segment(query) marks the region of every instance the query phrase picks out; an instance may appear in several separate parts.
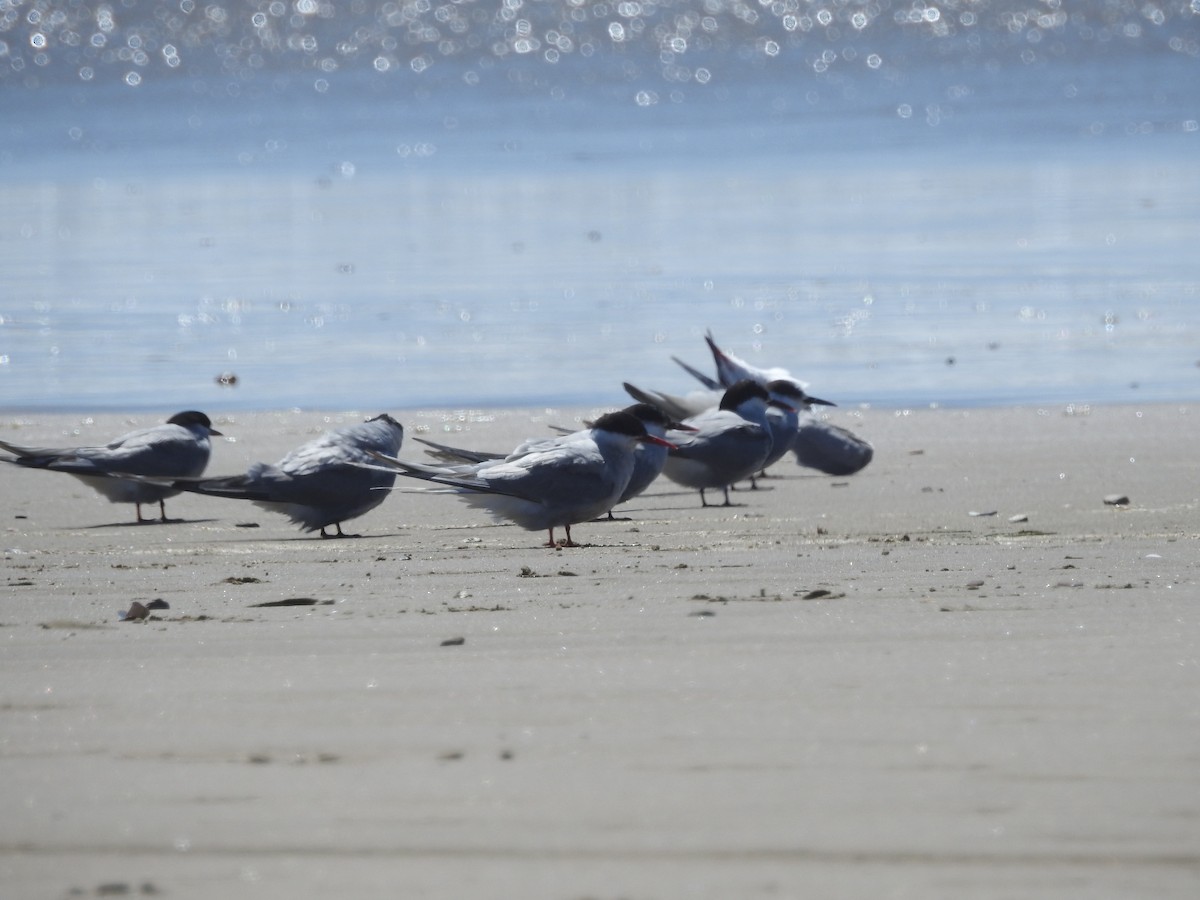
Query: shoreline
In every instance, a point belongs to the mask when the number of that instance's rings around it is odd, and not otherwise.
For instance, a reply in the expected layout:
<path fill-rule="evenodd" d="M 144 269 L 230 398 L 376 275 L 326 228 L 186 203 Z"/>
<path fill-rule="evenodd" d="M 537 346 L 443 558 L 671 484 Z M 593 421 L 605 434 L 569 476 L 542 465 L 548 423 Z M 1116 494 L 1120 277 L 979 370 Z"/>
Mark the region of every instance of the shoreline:
<path fill-rule="evenodd" d="M 542 549 L 543 534 L 500 525 L 448 496 L 404 490 L 348 527 L 360 540 L 321 540 L 252 505 L 194 495 L 167 499 L 170 524 L 133 525 L 132 507 L 109 504 L 72 477 L 1 467 L 7 596 L 0 604 L 4 768 L 12 812 L 1 827 L 0 873 L 16 896 L 96 895 L 107 884 L 183 897 L 395 896 L 463 897 L 1007 896 L 1191 897 L 1200 878 L 1200 798 L 1193 750 L 1200 742 L 1194 699 L 1200 680 L 1200 635 L 1195 626 L 1200 497 L 1192 460 L 1200 419 L 1186 404 L 1086 408 L 1073 415 L 1029 409 L 843 410 L 832 419 L 875 444 L 873 464 L 849 479 L 804 474 L 787 456 L 760 490 L 735 492 L 736 507 L 701 509 L 697 495 L 660 480 L 612 521 L 575 526 L 579 549 Z M 402 412 L 405 458 L 422 458 L 415 433 L 491 450 L 596 412 L 585 409 Z M 358 414 L 279 412 L 221 416 L 209 475 L 237 473 Z M 112 438 L 144 414 L 0 420 L 0 434 L 16 443 L 50 443 L 65 431 Z M 121 610 L 159 597 L 170 605 L 141 623 L 119 621 Z"/>

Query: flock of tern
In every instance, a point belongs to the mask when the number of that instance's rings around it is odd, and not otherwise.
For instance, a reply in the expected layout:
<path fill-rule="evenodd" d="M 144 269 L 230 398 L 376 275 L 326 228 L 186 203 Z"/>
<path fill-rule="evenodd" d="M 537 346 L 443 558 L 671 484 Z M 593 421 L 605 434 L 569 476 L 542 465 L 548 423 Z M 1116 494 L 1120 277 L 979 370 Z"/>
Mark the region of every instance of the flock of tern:
<path fill-rule="evenodd" d="M 841 476 L 859 471 L 870 462 L 874 450 L 868 442 L 811 414 L 813 405 L 835 405 L 807 394 L 803 384 L 783 369 L 758 369 L 719 349 L 710 334 L 706 338 L 716 366 L 715 379 L 676 359 L 705 389 L 682 396 L 624 385 L 635 404 L 587 422 L 582 430 L 529 439 L 508 453 L 473 451 L 419 439 L 436 464 L 399 460 L 404 427 L 387 414 L 325 434 L 293 450 L 275 464 L 255 463 L 242 475 L 203 478 L 216 431 L 207 415 L 196 411 L 179 412 L 162 425 L 131 432 L 103 446 L 55 449 L 23 447 L 0 441 L 10 464 L 75 475 L 113 502 L 136 504 L 138 522 L 144 522 L 141 505 L 158 502 L 162 521 L 167 521 L 164 500 L 183 492 L 245 500 L 286 516 L 305 531 L 343 538 L 342 524 L 382 504 L 400 475 L 430 483 L 429 490 L 450 493 L 499 520 L 548 534 L 548 546 L 574 546 L 570 526 L 602 516 L 646 489 L 660 475 L 699 492 L 702 505 L 709 506 L 705 491 L 721 489 L 727 506 L 732 485 L 750 480 L 791 451 L 800 465 Z M 554 529 L 563 528 L 566 541 L 555 543 Z"/>

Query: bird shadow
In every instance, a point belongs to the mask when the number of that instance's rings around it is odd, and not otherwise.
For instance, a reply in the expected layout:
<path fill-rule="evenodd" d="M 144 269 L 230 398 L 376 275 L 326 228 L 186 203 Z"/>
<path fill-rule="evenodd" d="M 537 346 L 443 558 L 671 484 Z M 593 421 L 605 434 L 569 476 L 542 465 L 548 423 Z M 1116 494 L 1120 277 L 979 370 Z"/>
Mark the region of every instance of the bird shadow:
<path fill-rule="evenodd" d="M 346 542 L 351 543 L 361 541 L 365 543 L 373 540 L 402 538 L 405 534 L 399 531 L 344 534 L 340 535 L 330 534 L 323 537 L 318 531 L 310 532 L 292 532 L 281 534 L 275 532 L 248 534 L 247 530 L 257 530 L 258 526 L 249 527 L 242 524 L 234 534 L 223 534 L 215 538 L 214 542 L 249 544 L 288 543 L 316 543 L 328 545 Z"/>
<path fill-rule="evenodd" d="M 735 509 L 747 507 L 751 504 L 732 502 L 726 504 L 722 502 L 711 502 L 700 504 L 698 491 L 682 490 L 660 492 L 644 495 L 648 498 L 671 498 L 690 499 L 697 502 L 685 504 L 648 507 L 628 510 L 632 513 L 642 513 L 649 517 L 665 512 L 673 512 L 710 509 Z M 752 492 L 748 489 L 735 492 L 749 496 Z"/>
<path fill-rule="evenodd" d="M 89 526 L 85 526 L 85 530 L 100 530 L 133 527 L 139 527 L 206 524 L 221 521 L 213 518 L 199 519 L 170 518 L 164 521 L 160 519 L 151 519 L 140 521 L 123 521 L 104 523 Z M 75 530 L 75 526 L 71 526 L 69 530 Z"/>

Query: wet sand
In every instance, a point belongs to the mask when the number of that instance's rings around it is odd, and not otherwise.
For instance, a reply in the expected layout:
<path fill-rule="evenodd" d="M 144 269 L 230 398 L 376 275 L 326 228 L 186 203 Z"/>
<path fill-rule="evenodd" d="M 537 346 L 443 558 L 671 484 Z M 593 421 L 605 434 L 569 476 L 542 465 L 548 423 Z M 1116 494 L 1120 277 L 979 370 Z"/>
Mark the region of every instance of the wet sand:
<path fill-rule="evenodd" d="M 836 419 L 876 444 L 874 464 L 849 479 L 814 476 L 786 461 L 733 508 L 700 509 L 698 496 L 661 481 L 609 521 L 573 528 L 579 549 L 542 549 L 543 534 L 498 525 L 450 497 L 403 491 L 349 527 L 360 539 L 320 540 L 251 505 L 190 495 L 167 500 L 170 524 L 133 525 L 133 507 L 111 505 L 70 477 L 0 467 L 5 586 L 0 608 L 0 773 L 6 813 L 0 821 L 0 883 L 6 896 L 330 897 L 543 898 L 957 897 L 1194 897 L 1200 888 L 1200 594 L 1197 584 L 1200 487 L 1194 474 L 1200 412 L 1187 407 L 836 412 Z M 272 460 L 322 430 L 386 410 L 222 416 L 207 409 L 223 432 L 208 473 L 233 474 L 255 459 Z M 593 410 L 393 413 L 412 434 L 494 450 Z M 159 416 L 3 415 L 0 436 L 19 444 L 95 443 Z M 141 623 L 119 621 L 120 611 L 160 598 L 169 605 Z M 402 456 L 422 459 L 419 445 L 407 440 Z"/>

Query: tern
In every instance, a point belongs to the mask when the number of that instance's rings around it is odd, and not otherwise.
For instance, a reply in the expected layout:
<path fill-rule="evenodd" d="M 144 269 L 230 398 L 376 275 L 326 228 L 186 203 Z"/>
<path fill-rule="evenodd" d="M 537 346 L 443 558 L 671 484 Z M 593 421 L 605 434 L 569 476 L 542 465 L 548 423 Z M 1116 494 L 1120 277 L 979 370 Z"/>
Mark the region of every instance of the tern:
<path fill-rule="evenodd" d="M 319 531 L 322 538 L 347 537 L 340 524 L 364 514 L 382 503 L 395 480 L 395 474 L 362 467 L 361 463 L 374 463 L 374 453 L 395 455 L 403 442 L 403 426 L 386 413 L 367 421 L 329 432 L 291 451 L 275 464 L 255 463 L 242 475 L 176 481 L 172 485 L 177 489 L 210 496 L 247 500 L 262 508 L 285 515 L 306 532 Z M 326 533 L 329 526 L 337 528 L 334 534 Z"/>
<path fill-rule="evenodd" d="M 637 444 L 634 451 L 634 466 L 629 481 L 615 505 L 619 505 L 643 493 L 661 473 L 668 453 L 666 444 L 643 441 Z M 555 437 L 530 438 L 508 454 L 471 450 L 449 446 L 420 438 L 415 439 L 430 448 L 426 452 L 440 461 L 453 464 L 480 463 L 502 459 L 510 461 L 560 439 Z M 665 440 L 667 429 L 690 431 L 690 427 L 676 421 L 659 408 L 649 403 L 637 403 L 623 409 L 642 422 L 648 434 Z M 575 433 L 557 427 L 560 436 Z M 613 515 L 611 507 L 606 515 L 611 519 Z M 593 423 L 584 422 L 589 429 Z"/>
<path fill-rule="evenodd" d="M 800 415 L 815 405 L 836 405 L 831 402 L 808 395 L 794 379 L 777 379 L 763 384 L 769 395 L 766 423 L 771 433 L 771 448 L 764 460 L 761 471 L 780 459 L 791 448 L 801 424 Z M 626 390 L 634 396 L 655 404 L 685 421 L 708 410 L 718 408 L 724 392 L 715 382 L 676 359 L 675 361 L 704 383 L 711 390 L 692 393 L 682 397 L 657 391 L 642 390 L 627 385 Z M 749 479 L 753 488 L 758 487 L 752 474 Z"/>
<path fill-rule="evenodd" d="M 765 385 L 772 401 L 767 410 L 768 425 L 772 434 L 772 447 L 759 471 L 765 473 L 766 469 L 783 457 L 794 445 L 802 423 L 801 414 L 810 412 L 814 405 L 835 406 L 833 402 L 808 395 L 796 381 L 789 379 L 774 379 Z M 750 479 L 752 488 L 757 488 L 755 479 L 752 475 Z M 813 419 L 811 415 L 806 415 L 805 420 Z"/>
<path fill-rule="evenodd" d="M 718 406 L 683 419 L 683 423 L 693 430 L 689 433 L 669 431 L 666 439 L 676 446 L 669 453 L 662 473 L 672 481 L 699 491 L 703 506 L 709 506 L 705 494 L 707 488 L 722 488 L 726 506 L 732 505 L 727 494 L 730 486 L 760 471 L 771 450 L 773 441 L 767 417 L 768 404 L 788 408 L 786 403 L 772 399 L 766 388 L 751 380 L 741 380 L 725 391 Z M 634 397 L 648 403 L 663 395 L 641 390 L 626 382 L 624 389 Z"/>
<path fill-rule="evenodd" d="M 722 385 L 728 386 L 742 379 L 750 379 L 762 384 L 776 380 L 784 380 L 793 382 L 802 389 L 807 388 L 807 383 L 795 378 L 787 369 L 779 367 L 764 369 L 756 367 L 735 356 L 719 349 L 710 331 L 704 337 L 712 354 L 717 373 L 717 380 Z"/>
<path fill-rule="evenodd" d="M 602 515 L 620 500 L 634 471 L 635 447 L 640 443 L 658 444 L 670 449 L 672 444 L 647 432 L 645 424 L 630 412 L 618 411 L 600 416 L 586 429 L 566 435 L 528 441 L 523 450 L 502 459 L 489 459 L 462 466 L 437 467 L 402 461 L 383 454 L 373 454 L 394 472 L 438 484 L 470 505 L 488 510 L 494 519 L 510 521 L 527 530 L 547 530 L 549 539 L 546 546 L 555 547 L 554 528 L 564 528 L 567 540 L 560 546 L 576 546 L 571 537 L 571 525 Z"/>
<path fill-rule="evenodd" d="M 164 500 L 181 492 L 169 485 L 123 478 L 128 475 L 162 479 L 200 476 L 209 461 L 211 450 L 210 437 L 222 435 L 213 426 L 208 416 L 199 411 L 184 411 L 174 415 L 164 424 L 130 432 L 102 446 L 54 449 L 24 447 L 0 441 L 0 447 L 16 456 L 5 461 L 26 467 L 66 473 L 75 476 L 114 503 L 135 503 L 138 524 L 154 520 L 142 517 L 141 504 L 158 502 L 161 521 L 167 522 Z"/>
<path fill-rule="evenodd" d="M 870 443 L 849 430 L 817 418 L 809 407 L 801 407 L 797 430 L 790 447 L 799 465 L 818 470 L 826 474 L 843 476 L 853 474 L 866 467 L 872 461 L 874 449 Z M 785 369 L 779 368 L 760 369 L 720 349 L 709 331 L 705 338 L 713 357 L 718 379 L 712 379 L 675 357 L 674 361 L 711 390 L 730 385 L 744 377 L 765 384 L 772 381 L 790 381 L 803 391 L 807 386 Z"/>

